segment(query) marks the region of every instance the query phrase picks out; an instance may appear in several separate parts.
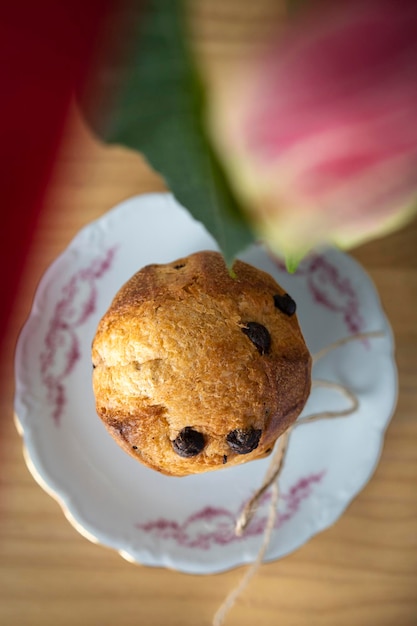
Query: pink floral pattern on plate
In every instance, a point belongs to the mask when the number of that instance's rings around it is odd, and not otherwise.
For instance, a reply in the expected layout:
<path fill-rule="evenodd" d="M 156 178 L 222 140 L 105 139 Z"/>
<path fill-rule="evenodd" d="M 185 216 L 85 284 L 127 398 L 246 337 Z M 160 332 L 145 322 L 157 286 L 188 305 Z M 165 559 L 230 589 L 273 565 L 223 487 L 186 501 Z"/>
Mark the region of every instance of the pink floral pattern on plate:
<path fill-rule="evenodd" d="M 315 253 L 310 255 L 302 262 L 294 275 L 295 278 L 300 277 L 306 277 L 306 285 L 315 303 L 337 314 L 341 314 L 347 329 L 350 333 L 357 333 L 363 331 L 364 321 L 360 311 L 360 304 L 357 293 L 350 279 L 342 275 L 339 268 L 334 265 L 323 255 Z M 283 262 L 273 256 L 274 264 L 282 271 L 287 271 Z"/>
<path fill-rule="evenodd" d="M 207 506 L 188 516 L 182 524 L 164 517 L 141 524 L 136 524 L 137 528 L 160 539 L 173 541 L 182 547 L 207 550 L 216 545 L 226 545 L 260 535 L 264 532 L 267 519 L 265 508 L 271 497 L 269 490 L 260 501 L 258 511 L 243 536 L 237 536 L 234 531 L 236 520 L 246 501 L 241 506 L 238 512 L 233 512 L 225 508 Z M 277 517 L 275 528 L 279 528 L 288 521 L 298 512 L 303 501 L 311 496 L 314 486 L 321 482 L 326 472 L 322 470 L 299 480 L 287 493 L 280 495 L 280 502 L 283 506 Z"/>
<path fill-rule="evenodd" d="M 62 296 L 56 303 L 44 342 L 44 348 L 40 355 L 40 369 L 42 382 L 46 388 L 48 401 L 54 423 L 58 426 L 66 404 L 66 394 L 65 379 L 70 375 L 81 356 L 80 343 L 77 334 L 77 328 L 84 324 L 96 310 L 97 296 L 97 290 L 96 281 L 104 276 L 111 267 L 116 251 L 116 247 L 111 247 L 103 255 L 93 260 L 89 267 L 78 270 L 62 287 L 61 292 Z"/>

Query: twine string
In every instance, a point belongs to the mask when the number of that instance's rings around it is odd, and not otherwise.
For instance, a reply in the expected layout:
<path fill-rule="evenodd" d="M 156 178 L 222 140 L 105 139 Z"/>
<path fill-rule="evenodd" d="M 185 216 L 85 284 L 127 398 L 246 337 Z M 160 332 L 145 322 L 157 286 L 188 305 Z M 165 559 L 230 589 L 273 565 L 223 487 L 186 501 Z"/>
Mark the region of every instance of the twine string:
<path fill-rule="evenodd" d="M 235 587 L 230 591 L 216 612 L 212 621 L 213 626 L 223 626 L 227 615 L 258 570 L 262 563 L 271 538 L 277 515 L 277 509 L 279 490 L 277 481 L 282 471 L 289 444 L 290 436 L 294 428 L 303 424 L 325 419 L 348 416 L 356 412 L 359 406 L 359 401 L 356 395 L 347 387 L 339 383 L 318 379 L 312 381 L 312 387 L 322 387 L 337 390 L 350 401 L 350 407 L 337 411 L 326 411 L 310 414 L 295 422 L 277 441 L 277 448 L 273 455 L 262 484 L 248 501 L 236 521 L 235 532 L 238 536 L 242 535 L 256 512 L 260 499 L 268 489 L 273 488 L 269 507 L 268 516 L 263 535 L 263 539 L 256 558 Z M 355 334 L 337 341 L 324 348 L 312 356 L 313 365 L 331 351 L 352 341 L 357 340 L 383 337 L 384 333 L 380 330 Z"/>
<path fill-rule="evenodd" d="M 258 552 L 256 560 L 249 567 L 241 578 L 239 582 L 226 597 L 224 601 L 215 614 L 213 620 L 213 626 L 222 626 L 227 614 L 234 605 L 237 599 L 242 593 L 258 570 L 263 560 L 271 538 L 277 515 L 277 508 L 279 493 L 278 485 L 275 481 L 272 486 L 272 492 L 267 521 L 265 526 L 262 544 Z"/>
<path fill-rule="evenodd" d="M 262 484 L 256 491 L 251 498 L 247 501 L 236 522 L 235 529 L 236 535 L 241 536 L 253 517 L 257 509 L 259 502 L 263 495 L 275 482 L 282 469 L 288 447 L 289 440 L 292 428 L 289 428 L 279 439 L 277 443 L 277 447 L 272 458 Z"/>
<path fill-rule="evenodd" d="M 313 365 L 319 360 L 323 358 L 327 354 L 335 349 L 353 341 L 362 340 L 362 339 L 381 338 L 386 334 L 382 331 L 371 331 L 369 332 L 363 332 L 354 334 L 336 341 L 320 350 L 312 356 L 312 361 Z"/>
<path fill-rule="evenodd" d="M 350 415 L 358 409 L 359 405 L 359 401 L 356 395 L 347 387 L 341 384 L 324 380 L 317 379 L 312 381 L 312 388 L 319 387 L 333 389 L 338 391 L 350 401 L 350 406 L 345 409 L 334 411 L 325 411 L 314 414 L 310 414 L 296 421 L 292 428 L 298 427 L 306 423 L 309 423 L 323 419 L 327 419 L 335 417 L 342 417 Z"/>

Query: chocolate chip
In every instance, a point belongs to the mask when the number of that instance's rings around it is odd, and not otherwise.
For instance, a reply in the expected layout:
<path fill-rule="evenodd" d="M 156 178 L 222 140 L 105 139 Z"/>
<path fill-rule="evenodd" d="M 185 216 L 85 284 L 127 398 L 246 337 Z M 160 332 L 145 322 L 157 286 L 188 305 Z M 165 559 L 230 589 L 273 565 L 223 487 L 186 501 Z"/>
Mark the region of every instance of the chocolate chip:
<path fill-rule="evenodd" d="M 257 448 L 262 432 L 260 429 L 251 428 L 246 430 L 238 429 L 231 431 L 226 438 L 228 444 L 231 449 L 238 454 L 247 454 Z"/>
<path fill-rule="evenodd" d="M 178 270 L 186 266 L 184 265 L 186 264 L 178 264 L 174 266 L 174 269 Z"/>
<path fill-rule="evenodd" d="M 258 351 L 261 355 L 266 354 L 269 352 L 271 344 L 271 339 L 269 331 L 262 325 L 256 322 L 248 322 L 245 327 L 242 328 L 242 332 L 248 336 L 248 337 L 256 347 Z"/>
<path fill-rule="evenodd" d="M 223 455 L 223 464 L 226 464 L 228 459 L 227 455 Z"/>
<path fill-rule="evenodd" d="M 288 316 L 294 315 L 296 311 L 296 303 L 287 292 L 283 295 L 274 295 L 274 302 L 275 306 L 282 312 Z"/>
<path fill-rule="evenodd" d="M 138 448 L 138 447 L 134 445 L 133 444 L 132 449 L 137 450 Z"/>
<path fill-rule="evenodd" d="M 195 456 L 203 450 L 205 443 L 205 439 L 203 434 L 189 427 L 185 427 L 172 443 L 174 451 L 180 456 L 186 458 Z"/>

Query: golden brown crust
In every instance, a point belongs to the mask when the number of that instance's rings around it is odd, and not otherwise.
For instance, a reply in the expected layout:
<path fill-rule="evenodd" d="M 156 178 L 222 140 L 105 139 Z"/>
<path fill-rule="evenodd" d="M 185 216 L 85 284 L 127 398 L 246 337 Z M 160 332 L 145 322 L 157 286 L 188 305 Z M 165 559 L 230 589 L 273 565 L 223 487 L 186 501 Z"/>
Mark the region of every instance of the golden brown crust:
<path fill-rule="evenodd" d="M 310 391 L 311 359 L 305 344 L 295 315 L 288 316 L 275 307 L 274 295 L 283 295 L 284 291 L 269 274 L 237 260 L 233 267 L 235 277 L 231 278 L 220 253 L 200 252 L 166 265 L 149 265 L 137 273 L 121 288 L 99 325 L 93 344 L 93 383 L 97 411 L 110 433 L 127 452 L 148 466 L 169 475 L 181 476 L 238 464 L 264 456 L 302 410 Z M 171 443 L 188 427 L 204 435 L 204 448 L 195 456 L 183 458 Z M 251 428 L 262 433 L 257 447 L 249 453 L 237 455 L 226 439 L 233 430 L 247 430 Z M 260 324 L 270 332 L 271 344 L 266 354 L 262 353 L 248 336 L 248 323 Z"/>

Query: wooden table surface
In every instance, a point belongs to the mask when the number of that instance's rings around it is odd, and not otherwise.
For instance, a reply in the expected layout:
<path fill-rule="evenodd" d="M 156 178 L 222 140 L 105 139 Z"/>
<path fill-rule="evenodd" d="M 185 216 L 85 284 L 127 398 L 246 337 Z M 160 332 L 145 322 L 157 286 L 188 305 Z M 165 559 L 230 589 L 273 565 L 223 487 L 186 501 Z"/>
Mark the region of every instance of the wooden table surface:
<path fill-rule="evenodd" d="M 24 464 L 21 442 L 13 422 L 13 353 L 18 332 L 28 315 L 35 290 L 42 273 L 82 226 L 101 215 L 118 202 L 134 194 L 165 189 L 161 179 L 149 169 L 139 156 L 118 147 L 104 147 L 94 140 L 74 112 L 68 133 L 71 139 L 64 144 L 46 205 L 40 220 L 1 357 L 0 484 L 0 625 L 74 626 L 138 625 L 155 626 L 208 626 L 228 590 L 238 582 L 245 568 L 210 576 L 196 576 L 129 564 L 113 551 L 86 541 L 66 520 L 58 504 L 37 485 Z M 399 399 L 396 411 L 387 431 L 382 457 L 373 478 L 336 524 L 281 561 L 264 565 L 227 618 L 227 625 L 344 626 L 409 626 L 417 622 L 417 221 L 398 233 L 356 249 L 352 254 L 366 268 L 376 285 L 395 334 L 399 381 Z"/>

